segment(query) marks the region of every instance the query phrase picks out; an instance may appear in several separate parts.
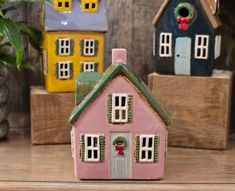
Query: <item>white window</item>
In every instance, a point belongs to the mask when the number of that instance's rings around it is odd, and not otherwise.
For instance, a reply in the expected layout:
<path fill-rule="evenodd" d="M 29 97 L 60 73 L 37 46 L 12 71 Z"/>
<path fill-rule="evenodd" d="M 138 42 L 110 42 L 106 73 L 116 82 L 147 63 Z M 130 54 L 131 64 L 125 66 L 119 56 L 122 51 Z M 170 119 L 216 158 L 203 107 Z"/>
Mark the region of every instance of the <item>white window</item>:
<path fill-rule="evenodd" d="M 95 63 L 93 62 L 84 62 L 83 65 L 83 72 L 95 72 Z"/>
<path fill-rule="evenodd" d="M 172 34 L 170 33 L 160 33 L 159 51 L 160 58 L 161 57 L 171 57 L 172 55 Z"/>
<path fill-rule="evenodd" d="M 84 41 L 83 54 L 86 56 L 94 56 L 95 54 L 95 40 L 93 39 L 85 39 Z"/>
<path fill-rule="evenodd" d="M 65 80 L 70 78 L 72 74 L 71 73 L 71 69 L 70 71 L 71 65 L 73 63 L 69 62 L 59 62 L 58 65 L 58 72 L 57 70 L 58 74 L 58 78 L 62 80 Z"/>
<path fill-rule="evenodd" d="M 113 94 L 112 97 L 112 122 L 117 123 L 124 123 L 128 122 L 128 95 L 126 94 Z"/>
<path fill-rule="evenodd" d="M 195 42 L 195 58 L 198 59 L 206 59 L 208 58 L 208 54 L 209 40 L 209 36 L 207 35 L 196 35 Z"/>
<path fill-rule="evenodd" d="M 59 45 L 58 50 L 58 54 L 62 56 L 67 56 L 71 54 L 71 39 L 65 38 L 67 39 L 58 39 L 58 47 Z"/>
<path fill-rule="evenodd" d="M 220 57 L 221 51 L 221 42 L 222 38 L 221 40 L 221 35 L 217 35 L 215 38 L 215 59 L 219 57 Z"/>
<path fill-rule="evenodd" d="M 140 156 L 139 161 L 142 162 L 154 162 L 154 135 L 141 135 L 140 138 L 140 148 L 139 153 L 140 151 L 139 156 Z"/>
<path fill-rule="evenodd" d="M 96 162 L 100 161 L 100 150 L 99 135 L 85 135 L 85 161 L 90 162 Z"/>
<path fill-rule="evenodd" d="M 43 50 L 43 69 L 44 75 L 47 75 L 48 71 L 48 55 L 46 50 Z"/>

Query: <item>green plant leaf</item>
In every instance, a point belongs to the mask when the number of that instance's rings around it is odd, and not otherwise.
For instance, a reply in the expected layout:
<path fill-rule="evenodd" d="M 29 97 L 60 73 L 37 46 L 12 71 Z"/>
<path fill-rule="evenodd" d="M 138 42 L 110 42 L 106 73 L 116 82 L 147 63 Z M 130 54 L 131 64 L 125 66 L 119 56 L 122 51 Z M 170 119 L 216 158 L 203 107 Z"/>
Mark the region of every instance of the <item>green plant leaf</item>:
<path fill-rule="evenodd" d="M 3 52 L 1 52 L 0 55 L 0 64 L 1 64 L 7 67 L 16 67 L 15 60 L 16 62 L 16 57 L 13 56 L 9 54 L 7 54 Z M 21 66 L 20 64 L 20 68 L 24 68 L 32 70 L 34 70 L 32 63 L 28 61 L 22 61 Z"/>
<path fill-rule="evenodd" d="M 16 23 L 15 23 L 9 19 L 0 17 L 0 36 L 4 37 L 4 39 L 10 43 L 15 48 L 16 54 L 16 59 L 15 63 L 18 69 L 19 67 L 20 69 L 21 62 L 22 62 L 24 46 L 21 38 L 21 34 L 19 28 L 18 28 Z"/>
<path fill-rule="evenodd" d="M 41 31 L 33 27 L 28 26 L 26 23 L 20 22 L 18 23 L 17 23 L 19 27 L 22 34 L 26 35 L 29 39 L 30 43 L 36 50 L 40 51 L 40 47 L 42 40 L 42 35 Z"/>

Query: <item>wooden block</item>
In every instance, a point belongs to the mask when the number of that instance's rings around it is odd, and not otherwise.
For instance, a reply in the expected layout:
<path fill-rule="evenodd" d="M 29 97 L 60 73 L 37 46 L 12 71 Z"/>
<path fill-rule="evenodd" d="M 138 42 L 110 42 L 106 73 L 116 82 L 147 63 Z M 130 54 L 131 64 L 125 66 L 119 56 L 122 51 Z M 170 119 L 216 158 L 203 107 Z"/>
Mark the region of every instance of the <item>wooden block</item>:
<path fill-rule="evenodd" d="M 32 144 L 51 144 L 70 143 L 70 133 L 71 127 L 68 123 L 68 118 L 75 105 L 74 99 L 74 93 L 49 93 L 42 87 L 31 87 L 31 93 L 30 91 L 31 99 L 31 140 Z"/>
<path fill-rule="evenodd" d="M 158 103 L 167 111 L 172 123 L 168 128 L 169 138 L 169 145 L 176 146 L 211 149 L 224 149 L 227 147 L 230 122 L 231 91 L 232 85 L 232 72 L 215 70 L 213 73 L 212 77 L 175 76 L 171 75 L 161 75 L 154 73 L 149 75 L 149 87 Z"/>

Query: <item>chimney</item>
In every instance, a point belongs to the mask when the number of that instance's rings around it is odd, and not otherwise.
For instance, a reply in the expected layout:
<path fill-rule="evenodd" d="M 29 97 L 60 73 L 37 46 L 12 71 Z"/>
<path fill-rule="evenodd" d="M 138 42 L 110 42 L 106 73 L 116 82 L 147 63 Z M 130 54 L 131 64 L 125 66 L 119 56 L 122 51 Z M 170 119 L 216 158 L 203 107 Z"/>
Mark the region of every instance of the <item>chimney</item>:
<path fill-rule="evenodd" d="M 127 60 L 127 53 L 126 49 L 120 48 L 118 49 L 112 49 L 112 64 L 120 63 L 125 64 L 126 64 Z"/>

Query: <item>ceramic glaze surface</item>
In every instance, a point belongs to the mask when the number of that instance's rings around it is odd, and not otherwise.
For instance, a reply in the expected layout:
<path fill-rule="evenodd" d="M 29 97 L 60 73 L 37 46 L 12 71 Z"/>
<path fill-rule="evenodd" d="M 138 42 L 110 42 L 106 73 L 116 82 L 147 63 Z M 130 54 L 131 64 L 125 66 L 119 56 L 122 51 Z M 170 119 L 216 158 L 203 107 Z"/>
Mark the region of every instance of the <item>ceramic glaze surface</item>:
<path fill-rule="evenodd" d="M 46 1 L 45 1 L 44 5 L 45 15 L 45 30 L 48 31 L 59 31 L 63 30 L 68 31 L 66 30 L 74 31 L 72 30 L 89 31 L 102 31 L 104 32 L 108 30 L 108 24 L 106 14 L 105 0 L 100 0 L 99 3 L 99 11 L 96 13 L 91 13 L 83 12 L 80 0 L 72 0 L 72 10 L 67 12 L 59 12 L 55 10 L 53 4 L 52 6 L 50 2 Z"/>
<path fill-rule="evenodd" d="M 75 81 L 77 77 L 80 73 L 82 69 L 82 63 L 87 62 L 92 62 L 97 63 L 97 72 L 103 73 L 104 42 L 104 34 L 97 32 L 79 32 L 81 31 L 73 32 L 67 32 L 49 32 L 45 33 L 45 40 L 43 45 L 44 49 L 44 54 L 47 53 L 47 61 L 44 61 L 44 68 L 48 68 L 46 72 L 44 72 L 46 87 L 49 92 L 71 92 L 75 91 Z M 67 38 L 73 40 L 73 54 L 68 56 L 61 56 L 56 54 L 56 40 L 61 38 Z M 73 64 L 71 77 L 70 79 L 62 80 L 58 79 L 56 73 L 56 63 L 61 62 L 71 62 Z M 83 52 L 80 42 L 84 39 L 95 39 L 98 43 L 97 54 L 94 56 L 87 56 L 81 55 L 82 50 Z"/>
<path fill-rule="evenodd" d="M 155 29 L 154 55 L 154 60 L 156 68 L 156 72 L 163 74 L 173 74 L 203 76 L 211 76 L 215 62 L 218 60 L 214 53 L 216 36 L 221 33 L 221 23 L 218 17 L 211 12 L 210 4 L 203 0 L 188 0 L 186 4 L 184 0 L 164 0 L 161 8 L 155 17 L 153 22 Z M 185 57 L 178 53 L 179 49 L 179 43 L 183 45 L 183 41 L 179 42 L 179 38 L 187 38 L 191 43 L 189 48 L 189 42 L 183 46 L 187 49 L 187 56 L 190 61 L 190 65 L 186 67 Z M 172 49 L 172 54 L 168 53 Z M 182 65 L 182 69 L 177 66 Z"/>
<path fill-rule="evenodd" d="M 102 92 L 98 95 L 96 99 L 87 106 L 80 115 L 74 124 L 74 133 L 75 141 L 74 139 L 75 149 L 75 174 L 77 178 L 84 179 L 110 179 L 114 178 L 123 179 L 163 179 L 164 173 L 166 131 L 166 125 L 145 99 L 140 94 L 129 80 L 122 76 L 118 76 L 111 80 Z M 131 123 L 117 124 L 108 123 L 107 114 L 107 98 L 110 93 L 120 93 L 131 94 L 133 97 L 133 106 L 132 111 L 133 119 Z M 79 156 L 81 147 L 80 142 L 80 138 L 81 134 L 87 134 L 104 135 L 105 139 L 105 160 L 102 162 L 82 162 Z M 159 136 L 160 140 L 158 147 L 158 163 L 143 163 L 137 162 L 134 156 L 136 143 L 135 140 L 137 135 L 155 135 Z M 112 138 L 117 135 L 122 136 L 128 136 L 127 140 L 129 144 L 127 156 L 131 166 L 126 169 L 124 167 L 123 161 L 121 156 L 115 156 L 119 158 L 116 161 L 118 166 L 123 168 L 126 173 L 123 177 L 119 176 L 120 171 L 113 175 L 113 165 L 111 156 L 114 154 Z"/>

